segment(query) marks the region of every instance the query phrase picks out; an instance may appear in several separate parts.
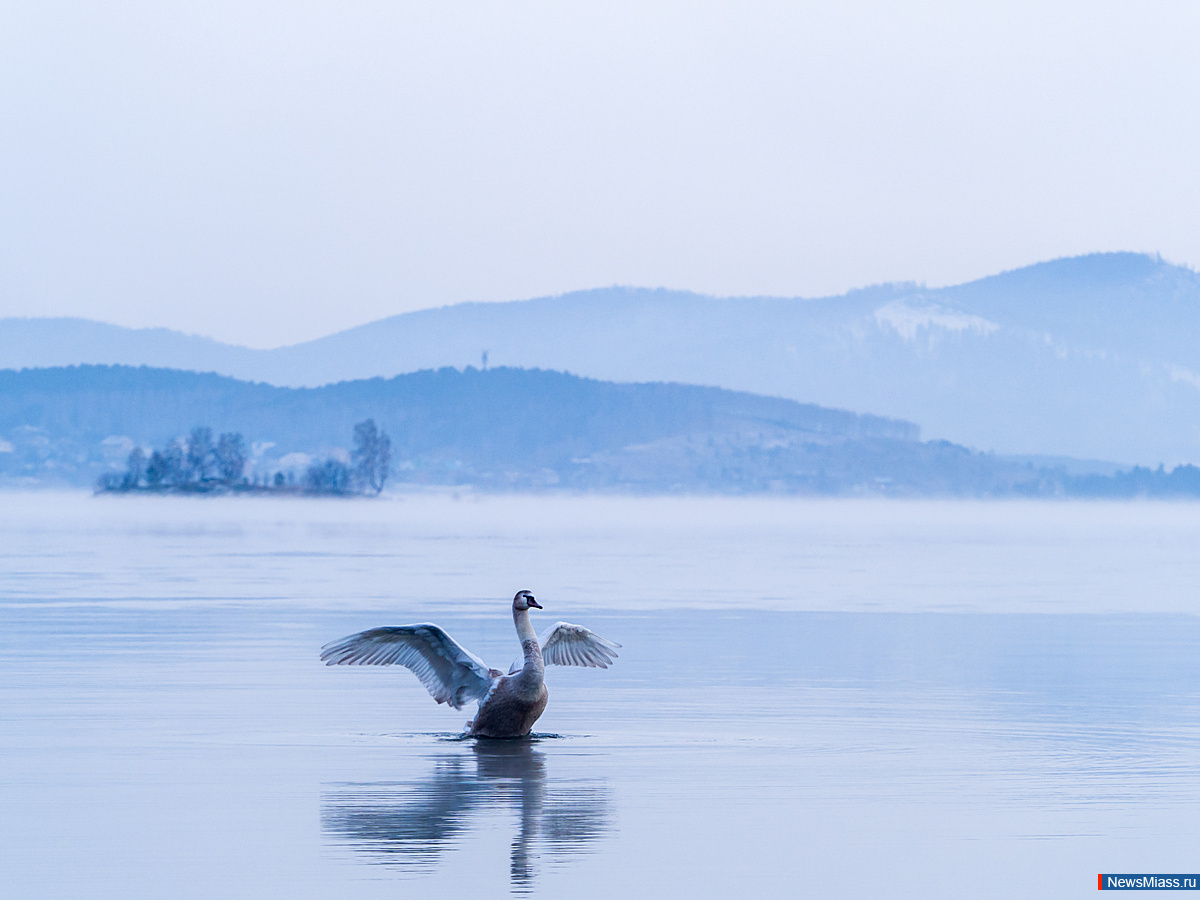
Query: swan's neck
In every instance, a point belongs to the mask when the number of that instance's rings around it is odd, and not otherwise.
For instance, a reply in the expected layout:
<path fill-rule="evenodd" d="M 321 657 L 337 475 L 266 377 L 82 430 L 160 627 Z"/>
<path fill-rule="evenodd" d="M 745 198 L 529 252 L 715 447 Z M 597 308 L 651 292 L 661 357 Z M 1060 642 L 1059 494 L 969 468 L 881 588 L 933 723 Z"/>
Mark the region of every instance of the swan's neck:
<path fill-rule="evenodd" d="M 521 676 L 525 679 L 532 679 L 540 686 L 544 672 L 544 664 L 538 638 L 530 620 L 528 610 L 513 610 L 514 622 L 518 637 L 521 642 L 524 656 L 524 664 Z"/>

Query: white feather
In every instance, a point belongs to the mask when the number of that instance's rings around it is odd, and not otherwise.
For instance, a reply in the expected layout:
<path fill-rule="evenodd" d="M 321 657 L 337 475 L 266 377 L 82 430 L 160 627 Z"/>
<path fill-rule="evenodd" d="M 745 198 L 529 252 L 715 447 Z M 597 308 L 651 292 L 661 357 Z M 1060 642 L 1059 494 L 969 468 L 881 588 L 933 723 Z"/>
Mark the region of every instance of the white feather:
<path fill-rule="evenodd" d="M 621 645 L 597 635 L 585 627 L 565 622 L 558 622 L 545 631 L 539 640 L 545 665 L 568 665 L 607 668 L 619 655 L 615 652 Z"/>
<path fill-rule="evenodd" d="M 432 624 L 422 624 L 376 628 L 353 635 L 331 643 L 322 648 L 321 658 L 328 665 L 403 665 L 413 672 L 438 703 L 447 703 L 457 710 L 470 701 L 482 701 L 493 687 L 495 675 L 480 659 L 457 643 L 441 628 Z"/>

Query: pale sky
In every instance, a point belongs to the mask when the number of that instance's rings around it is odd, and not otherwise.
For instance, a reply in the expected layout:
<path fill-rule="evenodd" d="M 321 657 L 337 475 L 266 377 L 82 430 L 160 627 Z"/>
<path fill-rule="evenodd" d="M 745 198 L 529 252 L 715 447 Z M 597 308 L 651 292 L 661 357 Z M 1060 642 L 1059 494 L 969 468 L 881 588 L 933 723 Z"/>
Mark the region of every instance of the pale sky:
<path fill-rule="evenodd" d="M 820 296 L 887 280 L 951 284 L 1041 260 L 1100 250 L 1158 251 L 1174 263 L 1200 263 L 1200 3 L 657 3 L 650 0 L 552 3 L 388 2 L 77 2 L 6 0 L 0 7 L 0 316 L 73 315 L 133 326 L 165 326 L 262 348 L 292 343 L 400 312 L 470 300 L 509 300 L 614 284 L 670 287 L 724 295 Z"/>

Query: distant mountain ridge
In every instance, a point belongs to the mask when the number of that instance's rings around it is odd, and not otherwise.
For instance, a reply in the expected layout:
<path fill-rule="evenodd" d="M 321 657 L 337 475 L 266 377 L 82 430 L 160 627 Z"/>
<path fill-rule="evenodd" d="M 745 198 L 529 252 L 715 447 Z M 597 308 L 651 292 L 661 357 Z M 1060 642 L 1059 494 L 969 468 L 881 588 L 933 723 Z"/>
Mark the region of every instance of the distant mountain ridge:
<path fill-rule="evenodd" d="M 610 288 L 509 303 L 464 304 L 391 317 L 306 343 L 272 350 L 250 350 L 159 329 L 136 331 L 74 320 L 0 319 L 0 367 L 13 368 L 84 363 L 168 365 L 279 385 L 309 386 L 451 366 L 479 365 L 484 350 L 493 365 L 558 370 L 616 382 L 678 382 L 729 388 L 919 422 L 925 434 L 1000 452 L 1073 456 L 1150 464 L 1200 461 L 1200 275 L 1149 255 L 1112 252 L 1047 262 L 939 290 L 913 285 L 884 285 L 821 299 L 717 298 L 680 291 Z"/>

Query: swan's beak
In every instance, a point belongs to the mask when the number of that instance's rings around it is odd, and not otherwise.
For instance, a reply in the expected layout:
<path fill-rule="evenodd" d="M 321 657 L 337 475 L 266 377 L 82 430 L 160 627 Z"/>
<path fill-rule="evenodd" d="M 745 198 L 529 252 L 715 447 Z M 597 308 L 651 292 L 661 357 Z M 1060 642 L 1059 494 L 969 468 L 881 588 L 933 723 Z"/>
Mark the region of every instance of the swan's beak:
<path fill-rule="evenodd" d="M 528 597 L 526 600 L 528 606 L 534 608 L 543 609 L 540 603 L 539 603 L 532 597 Z"/>

